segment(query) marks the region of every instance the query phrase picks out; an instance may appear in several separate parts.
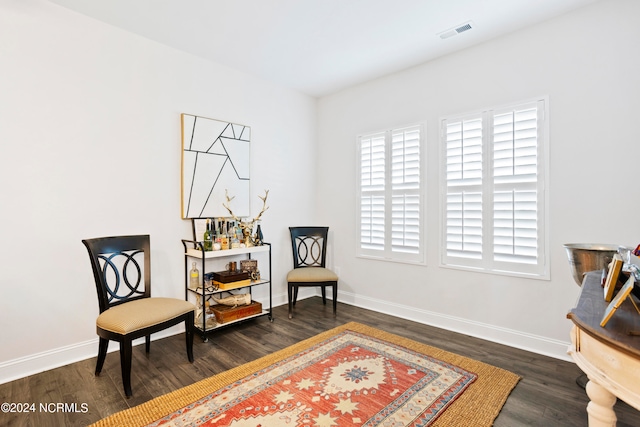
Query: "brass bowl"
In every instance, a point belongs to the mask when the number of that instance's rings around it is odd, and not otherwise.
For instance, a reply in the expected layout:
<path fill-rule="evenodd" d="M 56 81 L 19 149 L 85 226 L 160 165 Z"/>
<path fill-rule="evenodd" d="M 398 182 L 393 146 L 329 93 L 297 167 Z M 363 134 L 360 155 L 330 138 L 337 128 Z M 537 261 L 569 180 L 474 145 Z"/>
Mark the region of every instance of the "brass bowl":
<path fill-rule="evenodd" d="M 618 250 L 619 245 L 607 244 L 566 244 L 564 245 L 572 271 L 573 278 L 580 287 L 582 285 L 583 275 L 589 271 L 602 270 L 612 261 L 614 255 Z"/>

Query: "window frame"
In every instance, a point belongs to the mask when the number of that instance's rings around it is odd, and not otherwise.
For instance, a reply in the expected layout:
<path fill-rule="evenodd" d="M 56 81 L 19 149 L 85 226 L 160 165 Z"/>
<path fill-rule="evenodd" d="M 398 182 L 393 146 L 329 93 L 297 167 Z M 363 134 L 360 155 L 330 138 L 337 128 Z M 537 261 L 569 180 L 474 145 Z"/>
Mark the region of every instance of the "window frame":
<path fill-rule="evenodd" d="M 356 177 L 357 181 L 356 192 L 356 257 L 361 258 L 403 263 L 425 265 L 426 261 L 425 232 L 426 179 L 425 156 L 425 123 L 415 123 L 407 125 L 392 127 L 385 130 L 361 133 L 356 136 Z M 377 195 L 384 198 L 384 249 L 372 249 L 364 248 L 362 240 L 363 232 L 362 222 L 363 214 L 362 208 L 363 192 L 368 193 L 362 188 L 363 176 L 363 152 L 362 143 L 363 139 L 373 138 L 384 134 L 384 182 L 384 190 L 377 190 Z M 407 189 L 403 190 L 393 189 L 392 180 L 392 164 L 393 136 L 394 132 L 408 131 L 417 129 L 419 133 L 418 143 L 419 159 L 417 189 Z M 414 254 L 393 250 L 393 197 L 399 194 L 409 194 L 418 196 L 418 229 L 417 234 L 418 248 L 417 253 Z M 368 191 L 372 195 L 375 191 Z"/>
<path fill-rule="evenodd" d="M 440 267 L 544 280 L 550 280 L 549 254 L 548 211 L 549 187 L 548 183 L 549 163 L 549 104 L 547 95 L 526 100 L 467 113 L 444 116 L 439 119 L 440 177 L 440 250 L 439 263 Z M 482 218 L 481 259 L 472 259 L 448 255 L 448 211 L 447 203 L 450 192 L 447 178 L 447 123 L 467 120 L 475 117 L 482 117 L 482 181 L 477 187 L 481 190 Z M 494 149 L 493 120 L 498 115 L 533 105 L 537 105 L 537 158 L 535 183 L 517 184 L 510 183 L 505 185 L 494 182 Z M 494 248 L 496 235 L 494 231 L 494 194 L 503 187 L 520 188 L 522 192 L 527 187 L 534 188 L 537 193 L 536 209 L 537 243 L 537 264 L 531 264 L 495 260 Z"/>

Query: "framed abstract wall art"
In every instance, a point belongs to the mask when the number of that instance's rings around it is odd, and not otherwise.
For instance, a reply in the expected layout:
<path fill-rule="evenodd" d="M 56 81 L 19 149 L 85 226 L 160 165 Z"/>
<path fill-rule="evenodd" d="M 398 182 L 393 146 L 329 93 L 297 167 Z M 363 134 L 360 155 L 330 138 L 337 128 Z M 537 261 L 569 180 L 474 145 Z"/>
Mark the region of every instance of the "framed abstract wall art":
<path fill-rule="evenodd" d="M 229 213 L 222 205 L 225 200 L 226 192 L 233 197 L 234 213 L 240 217 L 250 215 L 250 149 L 251 127 L 183 113 L 181 117 L 182 145 L 181 196 L 181 210 L 183 219 L 225 217 Z"/>

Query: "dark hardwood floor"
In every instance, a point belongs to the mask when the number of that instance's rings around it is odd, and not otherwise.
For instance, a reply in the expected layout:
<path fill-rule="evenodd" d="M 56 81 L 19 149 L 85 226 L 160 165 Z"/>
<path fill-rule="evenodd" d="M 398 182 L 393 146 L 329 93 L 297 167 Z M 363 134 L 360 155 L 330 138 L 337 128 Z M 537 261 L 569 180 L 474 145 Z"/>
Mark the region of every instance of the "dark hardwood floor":
<path fill-rule="evenodd" d="M 338 315 L 334 319 L 330 304 L 323 306 L 320 297 L 298 301 L 295 318 L 291 321 L 287 317 L 286 306 L 275 307 L 273 324 L 265 317 L 249 321 L 218 331 L 205 343 L 197 336 L 194 343 L 194 364 L 188 363 L 182 334 L 152 342 L 150 355 L 146 356 L 143 344 L 134 348 L 132 377 L 133 397 L 127 400 L 123 393 L 118 352 L 108 353 L 102 375 L 94 377 L 95 358 L 90 359 L 0 385 L 1 402 L 35 404 L 36 411 L 31 413 L 0 413 L 0 426 L 85 426 L 115 412 L 137 405 L 156 397 L 290 345 L 321 332 L 350 321 L 356 321 L 509 370 L 523 377 L 511 394 L 494 425 L 503 427 L 526 426 L 560 427 L 565 426 L 587 426 L 586 406 L 588 401 L 585 391 L 576 385 L 575 380 L 581 373 L 577 365 L 498 344 L 343 304 L 338 304 Z M 619 401 L 615 407 L 619 426 L 627 427 L 640 426 L 640 412 Z M 42 403 L 50 412 L 39 410 Z M 67 404 L 66 408 L 56 407 L 58 403 Z"/>

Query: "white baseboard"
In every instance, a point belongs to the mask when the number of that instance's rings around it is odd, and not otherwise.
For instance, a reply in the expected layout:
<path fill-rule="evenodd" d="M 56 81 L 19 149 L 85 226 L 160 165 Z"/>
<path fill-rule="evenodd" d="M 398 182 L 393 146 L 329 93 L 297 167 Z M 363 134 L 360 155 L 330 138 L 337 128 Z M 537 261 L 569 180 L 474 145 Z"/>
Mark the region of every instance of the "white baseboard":
<path fill-rule="evenodd" d="M 0 363 L 0 384 L 8 382 L 72 363 L 78 361 L 97 356 L 98 344 L 98 338 L 83 342 L 15 359 Z"/>
<path fill-rule="evenodd" d="M 570 343 L 519 331 L 473 321 L 455 316 L 451 316 L 371 298 L 359 296 L 348 292 L 339 292 L 339 301 L 348 304 L 401 318 L 471 336 L 558 359 L 573 362 L 567 353 Z"/>
<path fill-rule="evenodd" d="M 356 295 L 352 293 L 340 291 L 338 297 L 340 302 L 432 326 L 468 335 L 566 361 L 572 361 L 567 352 L 570 343 L 499 327 L 452 316 L 445 315 L 376 299 Z M 98 356 L 98 337 L 94 339 L 0 363 L 0 384 L 8 382 L 76 362 Z M 154 340 L 184 332 L 184 327 L 177 326 L 152 336 Z M 287 304 L 287 294 L 273 294 L 273 307 Z M 316 295 L 315 290 L 301 290 L 298 299 L 301 300 Z M 116 343 L 110 343 L 109 352 L 119 350 Z M 135 341 L 134 346 L 144 342 L 143 338 Z"/>
<path fill-rule="evenodd" d="M 90 340 L 67 346 L 61 347 L 43 352 L 0 363 L 0 384 L 6 383 L 15 380 L 80 361 L 97 357 L 98 351 L 98 337 Z M 184 332 L 184 325 L 173 327 L 164 331 L 152 335 L 152 341 L 158 339 Z M 110 342 L 108 352 L 119 351 L 119 345 L 115 342 Z M 144 343 L 144 337 L 133 342 L 134 346 L 139 345 Z"/>

